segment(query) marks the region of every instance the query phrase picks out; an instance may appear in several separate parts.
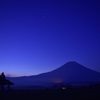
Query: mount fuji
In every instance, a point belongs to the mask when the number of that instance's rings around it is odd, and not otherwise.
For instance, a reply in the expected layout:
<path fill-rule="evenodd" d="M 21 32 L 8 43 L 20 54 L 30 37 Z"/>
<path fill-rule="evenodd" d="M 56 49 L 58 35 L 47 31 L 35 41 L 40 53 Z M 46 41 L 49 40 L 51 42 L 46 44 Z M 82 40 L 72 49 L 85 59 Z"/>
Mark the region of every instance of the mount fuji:
<path fill-rule="evenodd" d="M 57 69 L 50 72 L 44 73 L 37 75 L 30 76 L 20 77 L 9 77 L 8 79 L 12 81 L 15 85 L 16 86 L 22 87 L 23 85 L 23 87 L 26 86 L 26 87 L 29 86 L 48 86 L 52 84 L 58 84 L 62 83 L 67 84 L 87 84 L 96 83 L 100 83 L 100 73 L 85 67 L 82 65 L 74 61 L 72 61 L 67 63 L 66 63 Z"/>

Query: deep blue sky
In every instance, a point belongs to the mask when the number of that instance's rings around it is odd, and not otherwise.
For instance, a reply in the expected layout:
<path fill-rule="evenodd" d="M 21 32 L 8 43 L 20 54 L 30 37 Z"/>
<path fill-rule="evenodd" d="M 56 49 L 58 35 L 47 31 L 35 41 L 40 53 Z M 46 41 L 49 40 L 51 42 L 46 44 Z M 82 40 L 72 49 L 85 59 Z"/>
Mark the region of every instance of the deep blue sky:
<path fill-rule="evenodd" d="M 76 61 L 90 68 L 100 71 L 100 38 L 99 21 L 100 23 L 99 17 L 100 19 L 99 12 L 99 6 L 96 2 L 95 0 L 42 0 L 0 0 L 0 72 L 4 71 L 8 74 L 13 76 L 37 74 L 49 71 L 57 68 L 61 65 L 69 61 Z"/>

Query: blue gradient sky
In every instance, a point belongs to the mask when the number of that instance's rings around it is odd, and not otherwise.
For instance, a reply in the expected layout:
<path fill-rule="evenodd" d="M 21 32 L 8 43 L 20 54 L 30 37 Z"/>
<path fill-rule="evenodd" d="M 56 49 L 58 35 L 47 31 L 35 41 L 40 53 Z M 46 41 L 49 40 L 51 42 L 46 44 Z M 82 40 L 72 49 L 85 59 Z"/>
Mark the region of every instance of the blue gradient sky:
<path fill-rule="evenodd" d="M 4 71 L 5 72 L 9 75 L 13 76 L 28 75 L 37 74 L 45 72 L 50 71 L 57 68 L 61 65 L 69 61 L 76 61 L 90 68 L 95 70 L 100 71 L 100 40 L 99 21 L 100 23 L 99 7 L 96 2 L 97 1 L 90 0 L 92 1 L 86 0 L 0 0 L 0 72 Z"/>

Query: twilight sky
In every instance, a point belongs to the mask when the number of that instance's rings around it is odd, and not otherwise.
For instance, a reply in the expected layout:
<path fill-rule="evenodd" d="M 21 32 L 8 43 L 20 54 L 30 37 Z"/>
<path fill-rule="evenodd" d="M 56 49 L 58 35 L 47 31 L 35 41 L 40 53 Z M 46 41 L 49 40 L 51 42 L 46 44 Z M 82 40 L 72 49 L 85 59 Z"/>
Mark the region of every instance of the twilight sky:
<path fill-rule="evenodd" d="M 99 22 L 100 24 L 99 6 L 97 2 L 96 4 L 96 0 L 0 0 L 0 72 L 4 71 L 7 74 L 13 76 L 28 75 L 37 74 L 50 71 L 57 68 L 63 64 L 69 61 L 76 61 L 90 68 L 95 70 L 100 71 L 100 33 L 99 26 L 100 28 Z"/>

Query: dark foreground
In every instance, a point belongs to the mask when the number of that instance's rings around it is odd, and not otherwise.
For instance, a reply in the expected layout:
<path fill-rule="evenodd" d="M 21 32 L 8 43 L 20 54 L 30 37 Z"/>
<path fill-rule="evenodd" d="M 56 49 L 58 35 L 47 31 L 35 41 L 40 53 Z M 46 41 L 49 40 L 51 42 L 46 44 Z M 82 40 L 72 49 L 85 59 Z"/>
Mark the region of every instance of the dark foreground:
<path fill-rule="evenodd" d="M 36 90 L 16 90 L 8 91 L 7 93 L 7 91 L 3 93 L 0 93 L 0 100 L 100 100 L 100 86 L 96 85 L 98 86 L 79 87 L 75 88 L 74 86 L 74 88 L 62 89 L 52 89 Z"/>

